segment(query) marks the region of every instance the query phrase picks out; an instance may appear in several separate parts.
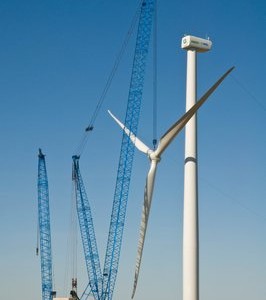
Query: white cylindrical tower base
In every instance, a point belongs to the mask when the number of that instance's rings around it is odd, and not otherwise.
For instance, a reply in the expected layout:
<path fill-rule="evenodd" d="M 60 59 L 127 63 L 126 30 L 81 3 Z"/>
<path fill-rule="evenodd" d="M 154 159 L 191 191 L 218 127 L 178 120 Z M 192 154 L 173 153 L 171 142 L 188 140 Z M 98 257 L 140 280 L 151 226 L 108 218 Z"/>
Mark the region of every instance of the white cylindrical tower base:
<path fill-rule="evenodd" d="M 185 145 L 184 190 L 183 240 L 183 300 L 199 300 L 199 262 L 198 258 L 199 254 L 198 247 L 198 195 L 197 168 L 197 132 L 196 115 L 186 124 L 185 137 Z M 196 62 L 197 54 L 196 50 L 187 50 L 187 76 L 186 99 L 186 110 L 188 111 L 196 102 L 197 81 L 196 80 Z"/>

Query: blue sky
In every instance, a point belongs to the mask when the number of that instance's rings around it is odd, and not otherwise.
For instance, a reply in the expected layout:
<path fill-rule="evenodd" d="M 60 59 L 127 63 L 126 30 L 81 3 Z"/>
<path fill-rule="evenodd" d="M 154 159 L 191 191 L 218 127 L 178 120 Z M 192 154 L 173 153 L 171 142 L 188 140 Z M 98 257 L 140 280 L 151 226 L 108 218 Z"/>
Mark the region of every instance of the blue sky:
<path fill-rule="evenodd" d="M 1 297 L 12 300 L 26 295 L 29 300 L 41 299 L 39 258 L 35 257 L 37 222 L 37 153 L 40 146 L 46 155 L 50 189 L 50 199 L 55 285 L 59 296 L 66 296 L 70 288 L 66 273 L 67 242 L 71 201 L 71 157 L 91 117 L 139 1 L 39 0 L 33 1 L 1 0 L 0 5 L 0 94 L 1 144 L 0 169 L 1 189 L 0 234 L 1 238 L 0 265 Z M 266 292 L 266 241 L 265 237 L 266 221 L 266 161 L 265 157 L 266 143 L 266 93 L 265 80 L 266 68 L 265 51 L 266 1 L 162 1 L 158 0 L 158 130 L 159 137 L 185 110 L 186 52 L 179 48 L 183 34 L 209 36 L 213 42 L 212 52 L 198 55 L 198 95 L 202 94 L 228 67 L 236 66 L 234 73 L 222 84 L 198 115 L 200 246 L 200 297 L 206 300 L 264 299 Z M 158 168 L 152 209 L 139 284 L 135 299 L 182 299 L 182 223 L 184 138 L 183 133 L 166 152 Z M 134 36 L 128 47 L 95 125 L 81 160 L 81 168 L 92 207 L 101 260 L 105 251 L 121 137 L 121 133 L 106 112 L 109 107 L 122 120 L 125 113 L 134 45 Z M 130 299 L 145 178 L 149 166 L 147 158 L 136 152 L 134 163 L 121 258 L 114 299 Z M 139 136 L 148 144 L 152 145 L 152 56 L 148 60 L 144 96 L 139 126 Z M 87 281 L 80 240 L 78 262 L 80 291 Z"/>

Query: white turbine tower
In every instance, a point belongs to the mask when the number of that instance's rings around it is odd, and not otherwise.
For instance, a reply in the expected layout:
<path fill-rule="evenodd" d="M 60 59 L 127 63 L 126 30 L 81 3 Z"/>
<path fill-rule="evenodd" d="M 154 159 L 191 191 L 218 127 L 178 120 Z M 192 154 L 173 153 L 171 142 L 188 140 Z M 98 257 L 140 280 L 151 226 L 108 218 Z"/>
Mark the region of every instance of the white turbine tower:
<path fill-rule="evenodd" d="M 186 126 L 185 135 L 185 155 L 184 178 L 184 202 L 183 225 L 183 300 L 199 300 L 199 257 L 198 210 L 198 185 L 197 162 L 197 127 L 196 114 L 188 123 Z M 186 98 L 186 109 L 187 111 L 196 104 L 197 92 L 196 64 L 197 52 L 205 52 L 210 50 L 212 44 L 211 41 L 192 36 L 185 36 L 182 40 L 181 47 L 187 50 L 187 75 Z"/>
<path fill-rule="evenodd" d="M 138 248 L 135 271 L 134 285 L 133 289 L 132 298 L 133 298 L 136 290 L 142 256 L 146 232 L 151 204 L 157 165 L 161 158 L 162 154 L 177 135 L 185 126 L 195 113 L 203 104 L 225 78 L 234 68 L 230 68 L 205 94 L 201 97 L 199 101 L 182 116 L 176 123 L 171 126 L 168 130 L 161 138 L 159 142 L 158 146 L 156 150 L 152 150 L 136 137 L 129 129 L 125 127 L 123 123 L 118 120 L 109 110 L 108 112 L 112 117 L 130 138 L 138 150 L 148 155 L 151 165 L 146 179 L 146 184 L 144 194 L 144 202 L 142 212 L 142 216 L 140 230 L 140 235 L 138 244 Z"/>

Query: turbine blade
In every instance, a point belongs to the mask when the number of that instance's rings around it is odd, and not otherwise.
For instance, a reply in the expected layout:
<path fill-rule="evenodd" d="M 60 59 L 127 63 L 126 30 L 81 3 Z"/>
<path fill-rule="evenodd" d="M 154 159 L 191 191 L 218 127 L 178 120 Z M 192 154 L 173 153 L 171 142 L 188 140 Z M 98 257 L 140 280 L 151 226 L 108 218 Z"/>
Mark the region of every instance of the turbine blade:
<path fill-rule="evenodd" d="M 137 149 L 146 154 L 147 154 L 151 151 L 148 146 L 145 145 L 140 139 L 136 137 L 136 135 L 129 130 L 126 126 L 113 115 L 109 109 L 108 112 L 110 115 L 123 130 L 129 137 L 130 139 Z"/>
<path fill-rule="evenodd" d="M 154 186 L 155 177 L 156 173 L 157 165 L 158 161 L 154 160 L 151 163 L 150 169 L 147 176 L 145 189 L 144 194 L 144 201 L 142 211 L 142 215 L 140 227 L 140 233 L 139 237 L 137 255 L 135 269 L 134 283 L 132 295 L 132 300 L 134 296 L 136 291 L 136 290 L 139 274 L 142 257 L 145 239 L 148 222 L 150 211 Z"/>
<path fill-rule="evenodd" d="M 160 140 L 158 147 L 155 152 L 155 155 L 159 157 L 164 151 L 167 147 L 177 135 L 185 126 L 195 113 L 204 103 L 215 90 L 229 74 L 234 68 L 235 67 L 231 67 L 228 71 L 224 73 L 224 75 L 220 77 L 218 81 L 200 98 L 195 105 L 191 108 L 165 133 Z"/>

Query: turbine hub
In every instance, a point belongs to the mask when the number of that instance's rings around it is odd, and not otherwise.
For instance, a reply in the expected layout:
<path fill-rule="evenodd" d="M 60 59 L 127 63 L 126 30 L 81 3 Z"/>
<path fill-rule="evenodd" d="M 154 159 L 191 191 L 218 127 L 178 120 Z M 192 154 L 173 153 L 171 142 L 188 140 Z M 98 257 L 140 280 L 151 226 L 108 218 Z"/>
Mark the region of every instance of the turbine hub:
<path fill-rule="evenodd" d="M 151 151 L 148 155 L 149 155 L 149 159 L 153 161 L 159 162 L 161 159 L 161 157 L 156 155 L 155 151 Z"/>

